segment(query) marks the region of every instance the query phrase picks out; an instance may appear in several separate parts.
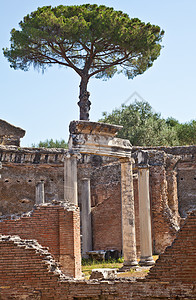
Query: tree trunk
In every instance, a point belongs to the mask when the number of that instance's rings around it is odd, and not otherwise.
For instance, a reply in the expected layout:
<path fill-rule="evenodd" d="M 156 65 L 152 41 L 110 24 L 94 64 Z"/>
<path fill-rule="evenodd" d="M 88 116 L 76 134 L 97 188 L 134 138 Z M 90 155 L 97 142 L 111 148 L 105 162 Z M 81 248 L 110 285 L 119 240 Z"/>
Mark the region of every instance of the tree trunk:
<path fill-rule="evenodd" d="M 80 120 L 89 120 L 89 113 L 91 102 L 89 100 L 90 93 L 87 90 L 88 78 L 89 77 L 85 76 L 81 78 L 80 87 L 80 93 L 79 97 L 80 101 L 79 100 L 78 105 L 80 108 Z"/>

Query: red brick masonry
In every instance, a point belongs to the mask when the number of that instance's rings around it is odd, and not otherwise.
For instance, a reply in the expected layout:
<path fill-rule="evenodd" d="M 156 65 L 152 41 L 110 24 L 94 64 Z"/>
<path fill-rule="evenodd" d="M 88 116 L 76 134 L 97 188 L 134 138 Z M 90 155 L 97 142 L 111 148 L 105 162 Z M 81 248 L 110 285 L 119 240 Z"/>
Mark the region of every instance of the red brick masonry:
<path fill-rule="evenodd" d="M 25 241 L 17 237 L 1 236 L 0 241 L 0 299 L 45 299 L 90 300 L 123 300 L 132 299 L 137 300 L 154 299 L 196 299 L 196 210 L 189 215 L 175 240 L 171 246 L 167 248 L 149 274 L 146 278 L 135 281 L 127 280 L 107 280 L 101 281 L 93 280 L 89 281 L 68 279 L 63 274 L 58 268 L 54 260 L 46 249 L 42 247 L 35 241 L 29 240 Z"/>
<path fill-rule="evenodd" d="M 49 247 L 49 251 L 57 262 L 59 262 L 65 274 L 74 277 L 81 277 L 81 265 L 80 242 L 80 221 L 79 210 L 74 207 L 59 205 L 45 204 L 47 205 L 38 206 L 32 212 L 17 219 L 10 220 L 3 220 L 0 224 L 0 234 L 7 235 L 19 235 L 23 239 L 36 239 L 43 247 Z"/>

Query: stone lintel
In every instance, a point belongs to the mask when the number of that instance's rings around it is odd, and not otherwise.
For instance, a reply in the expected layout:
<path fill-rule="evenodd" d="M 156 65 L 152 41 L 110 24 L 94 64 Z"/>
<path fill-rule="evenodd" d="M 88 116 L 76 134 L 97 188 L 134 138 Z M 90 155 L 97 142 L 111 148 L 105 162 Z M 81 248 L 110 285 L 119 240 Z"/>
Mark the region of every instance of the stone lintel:
<path fill-rule="evenodd" d="M 108 123 L 94 122 L 82 120 L 78 121 L 73 121 L 70 123 L 69 128 L 70 134 L 81 134 L 79 133 L 88 134 L 96 134 L 110 136 L 115 136 L 118 132 L 120 130 L 124 127 L 123 126 L 107 124 Z"/>
<path fill-rule="evenodd" d="M 107 156 L 111 156 L 119 158 L 122 157 L 131 157 L 131 150 L 132 148 L 129 140 L 122 139 L 115 137 L 117 131 L 123 127 L 119 126 L 101 123 L 85 121 L 71 121 L 70 126 L 69 151 L 77 150 L 83 154 L 90 154 Z"/>

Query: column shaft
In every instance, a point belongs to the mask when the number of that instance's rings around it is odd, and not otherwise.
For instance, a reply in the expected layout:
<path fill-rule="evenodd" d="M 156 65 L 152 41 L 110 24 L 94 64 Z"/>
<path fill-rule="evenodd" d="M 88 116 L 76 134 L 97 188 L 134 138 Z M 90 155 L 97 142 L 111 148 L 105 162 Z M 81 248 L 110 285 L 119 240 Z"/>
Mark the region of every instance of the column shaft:
<path fill-rule="evenodd" d="M 78 205 L 77 186 L 77 158 L 74 156 L 70 156 L 72 157 L 65 157 L 64 166 L 64 200 L 68 201 L 73 204 Z"/>
<path fill-rule="evenodd" d="M 122 238 L 123 246 L 124 264 L 122 270 L 125 270 L 133 266 L 137 265 L 136 247 L 135 226 L 135 220 L 134 203 L 133 184 L 132 167 L 132 163 L 130 159 L 122 160 L 121 161 L 121 186 L 122 220 Z"/>
<path fill-rule="evenodd" d="M 91 216 L 91 204 L 90 185 L 90 179 L 89 179 L 86 178 L 81 181 L 81 211 L 82 231 L 82 256 L 86 258 L 89 256 L 85 253 L 92 250 L 92 235 Z"/>
<path fill-rule="evenodd" d="M 139 168 L 138 174 L 139 192 L 139 208 L 140 230 L 140 241 L 141 255 L 139 264 L 142 265 L 153 265 L 154 261 L 152 257 L 152 247 L 151 226 L 151 219 L 150 206 L 149 185 L 149 170 L 146 166 L 146 168 Z"/>
<path fill-rule="evenodd" d="M 41 204 L 45 202 L 44 187 L 44 181 L 40 181 L 42 182 L 38 182 L 36 185 L 36 203 L 37 205 Z"/>

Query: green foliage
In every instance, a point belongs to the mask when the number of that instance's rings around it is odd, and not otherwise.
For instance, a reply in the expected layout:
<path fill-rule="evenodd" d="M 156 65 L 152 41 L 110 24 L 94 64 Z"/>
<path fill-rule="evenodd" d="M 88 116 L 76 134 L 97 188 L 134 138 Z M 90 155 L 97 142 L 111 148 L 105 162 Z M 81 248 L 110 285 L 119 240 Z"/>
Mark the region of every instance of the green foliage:
<path fill-rule="evenodd" d="M 123 263 L 124 261 L 124 257 L 121 257 L 117 259 L 118 263 Z"/>
<path fill-rule="evenodd" d="M 162 118 L 160 114 L 153 112 L 153 110 L 149 103 L 144 101 L 136 101 L 128 106 L 122 106 L 122 108 L 113 110 L 111 114 L 103 113 L 104 118 L 100 120 L 101 122 L 120 125 L 123 125 L 123 129 L 119 132 L 118 137 L 122 138 L 129 139 L 132 145 L 139 146 L 157 146 L 161 145 L 172 146 L 179 144 L 177 133 L 175 129 L 168 125 L 166 121 Z"/>
<path fill-rule="evenodd" d="M 161 47 L 160 43 L 164 34 L 160 27 L 149 23 L 145 24 L 136 18 L 130 19 L 128 15 L 120 11 L 116 11 L 112 8 L 100 5 L 83 4 L 85 5 L 67 6 L 60 5 L 56 7 L 46 6 L 40 8 L 24 17 L 23 21 L 19 22 L 20 30 L 12 29 L 11 34 L 11 47 L 3 49 L 5 57 L 9 60 L 11 68 L 27 71 L 31 65 L 43 70 L 47 67 L 57 64 L 74 69 L 81 77 L 86 76 L 87 80 L 93 76 L 104 79 L 111 78 L 117 71 L 125 74 L 128 78 L 132 78 L 139 74 L 141 74 L 150 67 L 160 54 Z"/>
<path fill-rule="evenodd" d="M 180 145 L 196 145 L 196 120 L 192 120 L 192 121 L 183 124 L 179 124 L 177 127 L 177 132 L 180 143 Z"/>
<path fill-rule="evenodd" d="M 62 140 L 57 140 L 53 141 L 53 139 L 48 140 L 48 139 L 43 142 L 41 140 L 38 145 L 33 144 L 32 146 L 35 147 L 53 148 L 68 148 L 68 144 L 64 141 L 66 140 L 60 139 Z"/>

